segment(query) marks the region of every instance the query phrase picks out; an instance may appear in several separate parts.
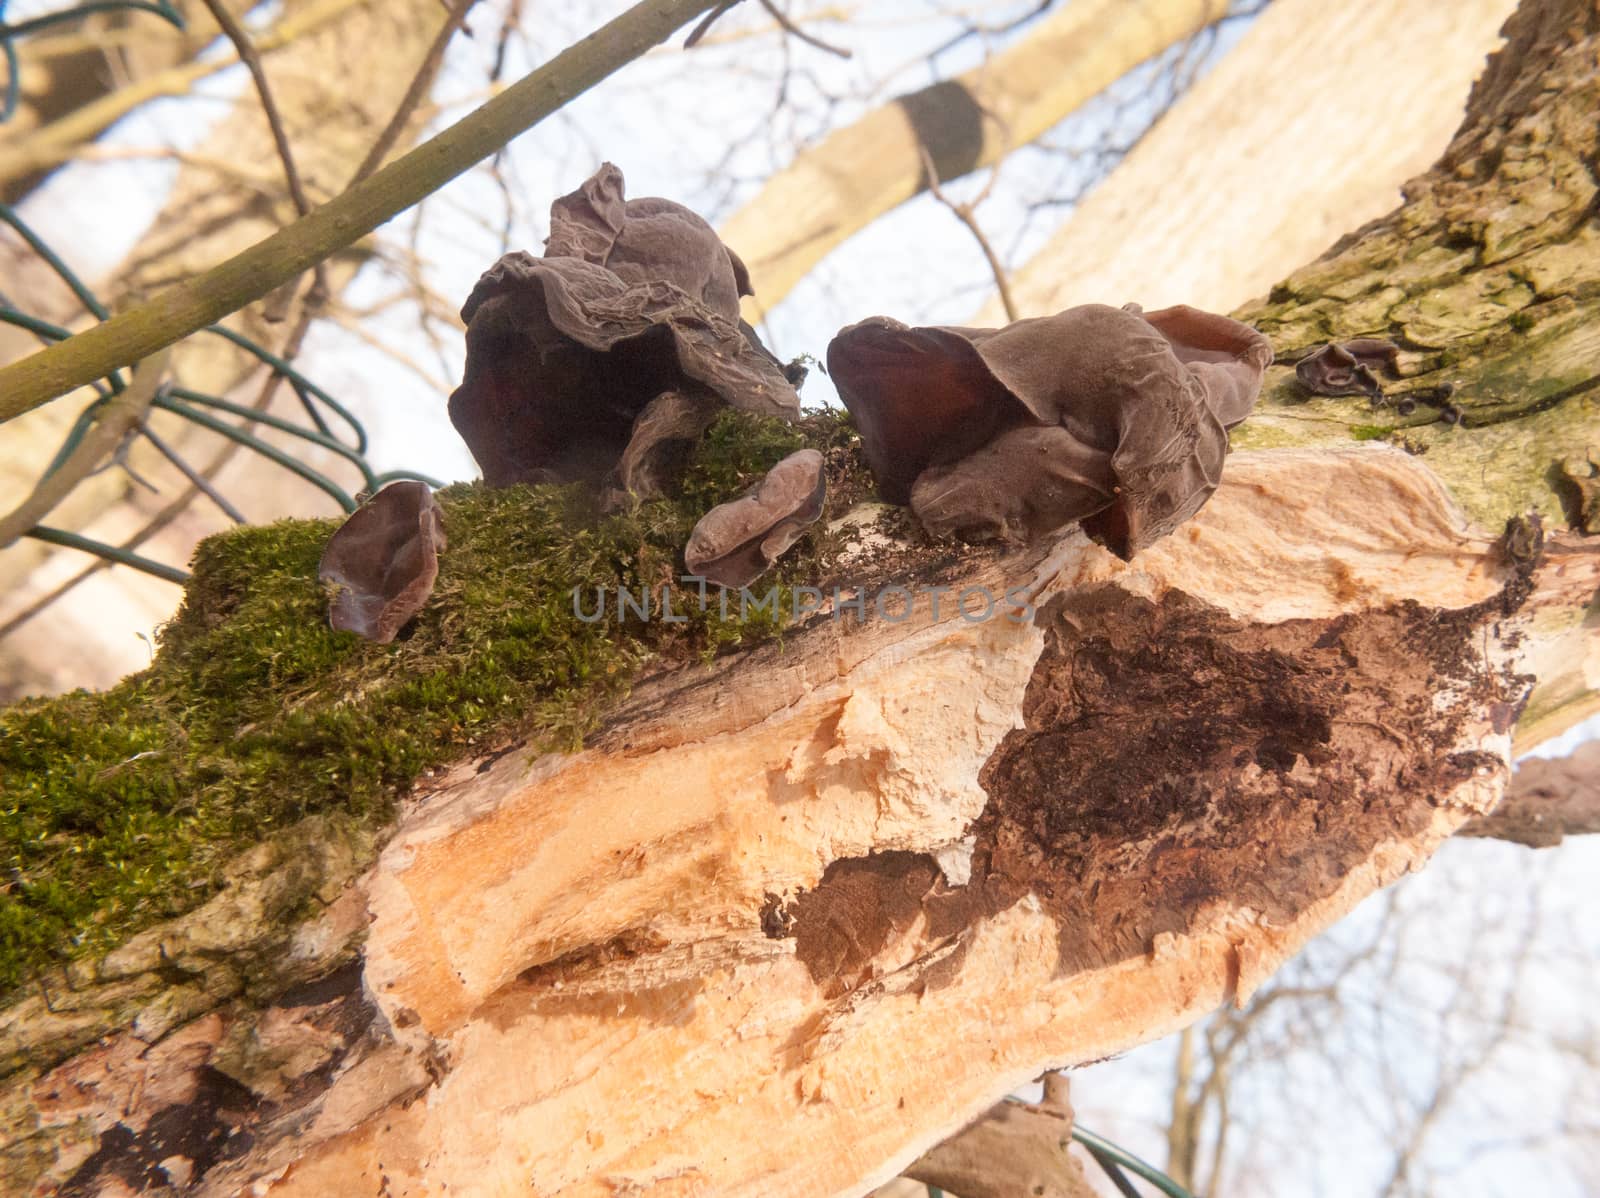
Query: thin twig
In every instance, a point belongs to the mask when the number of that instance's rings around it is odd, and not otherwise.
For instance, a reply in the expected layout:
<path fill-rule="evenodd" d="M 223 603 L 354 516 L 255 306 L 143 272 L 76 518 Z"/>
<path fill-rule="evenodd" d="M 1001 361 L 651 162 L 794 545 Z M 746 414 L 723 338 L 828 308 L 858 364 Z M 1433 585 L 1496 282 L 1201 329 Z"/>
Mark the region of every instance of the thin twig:
<path fill-rule="evenodd" d="M 935 199 L 946 207 L 968 228 L 978 245 L 993 275 L 1002 305 L 1009 321 L 1018 320 L 1018 311 L 1011 292 L 1007 272 L 976 217 L 976 205 L 986 197 L 993 185 L 994 174 L 977 199 L 970 203 L 957 203 L 946 196 L 941 189 L 936 167 L 925 145 L 920 147 L 928 189 Z"/>
<path fill-rule="evenodd" d="M 267 78 L 261 56 L 247 32 L 220 0 L 202 0 L 206 7 L 224 34 L 233 45 L 239 59 L 249 71 L 283 171 L 287 187 L 298 216 L 303 218 L 313 210 L 295 163 L 291 143 Z M 324 261 L 313 266 L 313 288 L 306 301 L 313 306 L 326 301 L 329 291 Z M 283 313 L 269 302 L 268 320 L 281 320 Z"/>
<path fill-rule="evenodd" d="M 853 54 L 851 50 L 830 44 L 810 34 L 796 24 L 782 11 L 776 5 L 775 0 L 760 0 L 761 5 L 773 18 L 780 28 L 807 44 L 826 52 L 845 59 L 853 58 Z"/>
<path fill-rule="evenodd" d="M 139 363 L 125 391 L 109 400 L 103 414 L 59 467 L 39 481 L 32 492 L 17 508 L 0 520 L 0 549 L 9 546 L 45 517 L 85 478 L 94 472 L 103 457 L 115 451 L 127 431 L 140 421 L 154 397 L 165 370 L 170 350 L 164 347 Z"/>
<path fill-rule="evenodd" d="M 724 0 L 710 11 L 691 32 L 683 44 L 685 49 L 690 49 L 696 46 L 711 28 L 713 24 L 740 2 L 740 0 Z"/>
<path fill-rule="evenodd" d="M 450 42 L 463 25 L 474 0 L 456 0 L 449 10 L 446 18 L 389 122 L 375 141 L 352 177 L 349 186 L 353 187 L 376 171 L 393 148 L 422 100 L 431 88 Z"/>
<path fill-rule="evenodd" d="M 150 444 L 159 452 L 197 489 L 214 503 L 228 518 L 241 525 L 248 523 L 247 518 L 224 496 L 213 487 L 207 478 L 193 467 L 170 445 L 149 426 L 148 421 L 140 421 L 139 431 Z"/>

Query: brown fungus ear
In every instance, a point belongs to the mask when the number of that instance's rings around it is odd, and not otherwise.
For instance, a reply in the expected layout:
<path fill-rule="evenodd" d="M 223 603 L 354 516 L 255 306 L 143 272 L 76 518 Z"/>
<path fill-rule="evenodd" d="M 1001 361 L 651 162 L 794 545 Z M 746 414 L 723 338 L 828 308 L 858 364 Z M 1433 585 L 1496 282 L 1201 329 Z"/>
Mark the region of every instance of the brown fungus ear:
<path fill-rule="evenodd" d="M 791 420 L 799 415 L 799 398 L 780 364 L 738 316 L 739 273 L 732 255 L 707 223 L 683 206 L 661 199 L 624 200 L 622 173 L 608 162 L 582 187 L 552 204 L 551 233 L 543 259 L 521 252 L 506 255 L 483 275 L 461 311 L 467 326 L 467 362 L 463 383 L 449 398 L 449 415 L 493 487 L 521 482 L 605 482 L 629 490 L 629 482 L 614 475 L 649 404 L 666 391 Z M 649 486 L 660 488 L 667 481 L 651 473 Z"/>
<path fill-rule="evenodd" d="M 1362 338 L 1345 342 L 1327 344 L 1299 361 L 1296 366 L 1296 380 L 1311 394 L 1326 396 L 1344 396 L 1364 394 L 1375 401 L 1382 398 L 1383 392 L 1376 372 L 1381 370 L 1394 371 L 1400 347 L 1389 340 Z"/>
<path fill-rule="evenodd" d="M 1081 519 L 1087 531 L 1125 559 L 1196 512 L 1218 484 L 1229 428 L 1247 416 L 1272 356 L 1269 342 L 1252 327 L 1196 309 L 1178 306 L 1147 315 L 1138 310 L 1087 304 L 1049 317 L 1018 321 L 1001 329 L 912 328 L 878 317 L 840 331 L 828 349 L 829 370 L 861 433 L 865 454 L 886 500 L 909 503 L 931 532 L 980 539 L 1028 540 Z"/>
<path fill-rule="evenodd" d="M 731 590 L 751 583 L 770 567 L 823 512 L 826 484 L 822 454 L 813 449 L 802 449 L 779 461 L 755 487 L 736 499 L 713 508 L 694 527 L 685 550 L 685 562 L 691 573 Z"/>
<path fill-rule="evenodd" d="M 446 545 L 441 511 L 428 485 L 414 480 L 390 483 L 349 516 L 330 539 L 319 562 L 319 579 L 337 589 L 330 602 L 329 619 L 334 630 L 348 631 L 378 643 L 390 643 L 403 625 L 421 610 L 432 591 L 438 573 L 437 555 Z"/>

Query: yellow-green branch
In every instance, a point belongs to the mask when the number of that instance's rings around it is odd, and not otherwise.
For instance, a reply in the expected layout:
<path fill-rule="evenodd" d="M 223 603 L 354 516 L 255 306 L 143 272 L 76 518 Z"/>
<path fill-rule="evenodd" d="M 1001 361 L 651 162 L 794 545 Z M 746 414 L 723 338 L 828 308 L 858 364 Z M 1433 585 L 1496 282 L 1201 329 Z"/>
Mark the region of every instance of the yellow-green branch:
<path fill-rule="evenodd" d="M 712 7 L 716 0 L 645 0 L 560 54 L 443 132 L 308 215 L 203 274 L 77 335 L 0 370 L 0 422 L 7 421 L 71 390 L 139 360 L 258 299 L 398 215 L 669 36 L 676 29 Z"/>

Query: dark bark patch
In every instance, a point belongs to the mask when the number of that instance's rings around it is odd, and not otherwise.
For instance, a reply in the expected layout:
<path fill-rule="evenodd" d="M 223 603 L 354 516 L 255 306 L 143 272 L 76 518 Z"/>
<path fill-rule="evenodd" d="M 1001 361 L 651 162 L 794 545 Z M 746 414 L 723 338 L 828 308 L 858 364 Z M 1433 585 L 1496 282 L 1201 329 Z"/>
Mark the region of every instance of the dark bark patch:
<path fill-rule="evenodd" d="M 1047 646 L 1026 693 L 1023 728 L 1009 734 L 982 772 L 990 803 L 975 825 L 974 880 L 1033 890 L 1060 922 L 1060 968 L 1073 972 L 1144 954 L 1161 932 L 1187 933 L 1208 902 L 1251 909 L 1271 923 L 1286 923 L 1326 896 L 1381 842 L 1420 836 L 1449 790 L 1476 773 L 1504 768 L 1492 754 L 1458 752 L 1461 724 L 1472 712 L 1489 719 L 1494 703 L 1518 703 L 1526 680 L 1485 673 L 1477 664 L 1476 640 L 1499 600 L 1460 612 L 1440 612 L 1409 605 L 1331 619 L 1247 625 L 1177 593 L 1153 603 L 1110 586 L 1073 594 L 1046 610 Z M 1446 688 L 1464 698 L 1438 711 L 1434 698 Z"/>
<path fill-rule="evenodd" d="M 201 1067 L 195 1096 L 188 1102 L 167 1107 L 153 1115 L 139 1132 L 120 1123 L 103 1133 L 98 1148 L 63 1185 L 59 1193 L 65 1198 L 90 1198 L 107 1184 L 118 1180 L 136 1191 L 176 1185 L 180 1188 L 203 1175 L 221 1160 L 247 1151 L 254 1139 L 242 1126 L 257 1112 L 257 1100 L 248 1089 L 214 1068 Z"/>
<path fill-rule="evenodd" d="M 890 850 L 865 857 L 841 859 L 831 862 L 815 889 L 801 893 L 782 914 L 796 942 L 796 954 L 828 997 L 836 997 L 872 979 L 878 957 L 921 921 L 916 955 L 956 943 L 955 965 L 959 965 L 961 934 L 979 918 L 1009 906 L 1021 893 L 996 886 L 949 886 L 938 863 L 927 854 Z M 944 961 L 945 968 L 929 971 L 922 980 L 934 987 L 951 981 L 954 970 Z M 764 910 L 764 923 L 772 922 Z"/>

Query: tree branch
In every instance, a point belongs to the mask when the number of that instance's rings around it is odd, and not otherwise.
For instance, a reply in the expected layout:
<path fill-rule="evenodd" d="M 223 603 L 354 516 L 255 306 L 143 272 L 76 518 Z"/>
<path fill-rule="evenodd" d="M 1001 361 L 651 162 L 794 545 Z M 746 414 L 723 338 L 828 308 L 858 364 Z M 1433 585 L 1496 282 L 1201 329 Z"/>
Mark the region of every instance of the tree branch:
<path fill-rule="evenodd" d="M 1008 1099 L 999 1103 L 972 1124 L 930 1150 L 904 1171 L 905 1176 L 967 1198 L 1014 1198 L 1019 1195 L 1035 1195 L 1044 1198 L 1093 1198 L 1094 1193 L 1078 1161 L 1067 1152 L 1074 1120 L 1066 1078 L 1057 1072 L 1046 1076 L 1044 1093 L 1037 1105 Z"/>
<path fill-rule="evenodd" d="M 53 167 L 73 157 L 80 147 L 139 106 L 158 97 L 184 94 L 198 81 L 228 68 L 235 60 L 225 58 L 180 64 L 140 79 L 75 110 L 28 135 L 24 141 L 13 143 L 0 141 L 0 184 Z M 255 41 L 259 52 L 269 54 L 333 22 L 358 5 L 359 0 L 323 0 L 279 22 Z"/>
<path fill-rule="evenodd" d="M 298 221 L 194 279 L 167 290 L 147 302 L 0 371 L 0 423 L 10 419 L 176 341 L 255 300 L 355 241 L 433 192 L 670 35 L 685 22 L 712 6 L 715 0 L 645 0 L 528 75 L 448 129 Z"/>
<path fill-rule="evenodd" d="M 9 546 L 52 511 L 100 462 L 145 415 L 165 371 L 168 355 L 164 347 L 139 364 L 125 390 L 108 401 L 105 411 L 59 468 L 45 476 L 22 503 L 0 521 L 0 549 Z"/>
<path fill-rule="evenodd" d="M 1527 760 L 1521 763 L 1504 799 L 1492 813 L 1470 821 L 1456 833 L 1460 836 L 1502 839 L 1534 848 L 1555 847 L 1567 836 L 1600 833 L 1600 741 L 1590 741 L 1565 758 Z"/>

